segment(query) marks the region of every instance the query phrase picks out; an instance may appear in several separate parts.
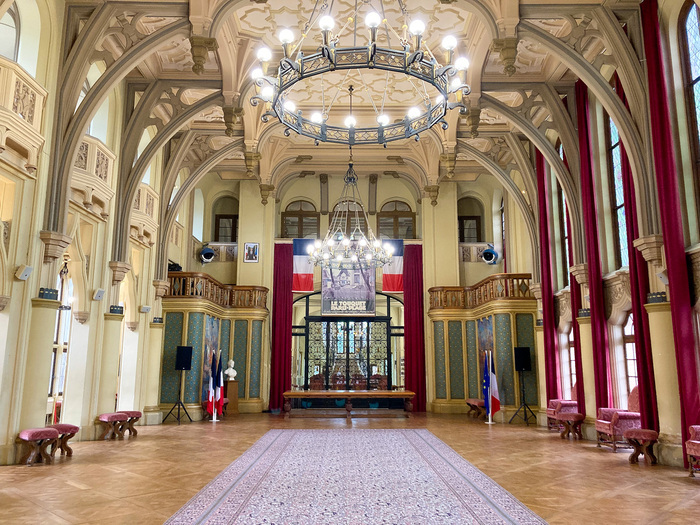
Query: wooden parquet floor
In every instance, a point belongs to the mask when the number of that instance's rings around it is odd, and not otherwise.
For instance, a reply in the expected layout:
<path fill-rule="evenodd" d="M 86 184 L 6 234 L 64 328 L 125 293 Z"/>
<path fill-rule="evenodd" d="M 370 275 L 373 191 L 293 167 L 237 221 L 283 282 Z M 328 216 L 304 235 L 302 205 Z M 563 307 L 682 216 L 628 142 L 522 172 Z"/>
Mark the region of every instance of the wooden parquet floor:
<path fill-rule="evenodd" d="M 683 469 L 660 466 L 629 465 L 626 450 L 614 454 L 608 449 L 598 449 L 593 442 L 565 442 L 555 433 L 539 428 L 499 424 L 488 426 L 460 415 L 417 415 L 411 418 L 354 419 L 350 424 L 343 419 L 284 418 L 263 414 L 232 416 L 217 424 L 203 422 L 141 427 L 137 438 L 114 442 L 86 442 L 73 444 L 74 457 L 59 459 L 51 466 L 0 466 L 0 523 L 80 524 L 84 523 L 137 524 L 160 524 L 271 428 L 427 428 L 550 523 L 575 524 L 679 524 L 700 523 L 700 477 L 691 480 Z"/>

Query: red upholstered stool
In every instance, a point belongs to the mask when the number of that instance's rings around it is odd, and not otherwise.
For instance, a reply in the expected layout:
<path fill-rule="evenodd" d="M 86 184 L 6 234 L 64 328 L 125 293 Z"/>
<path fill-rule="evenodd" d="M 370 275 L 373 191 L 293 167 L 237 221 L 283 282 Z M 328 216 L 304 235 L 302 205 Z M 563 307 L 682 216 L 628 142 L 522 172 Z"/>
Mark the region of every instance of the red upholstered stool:
<path fill-rule="evenodd" d="M 485 404 L 484 400 L 474 398 L 466 399 L 466 403 L 469 407 L 469 415 L 474 418 L 485 417 L 486 415 Z"/>
<path fill-rule="evenodd" d="M 561 439 L 567 438 L 571 434 L 573 434 L 573 438 L 582 439 L 581 427 L 584 417 L 582 413 L 559 413 L 556 420 L 563 424 L 563 429 L 560 434 Z"/>
<path fill-rule="evenodd" d="M 138 431 L 134 428 L 134 424 L 142 417 L 142 413 L 139 411 L 120 411 L 128 416 L 128 420 L 121 426 L 121 431 L 124 432 L 128 430 L 130 435 L 134 437 L 138 435 Z"/>
<path fill-rule="evenodd" d="M 118 412 L 116 413 L 109 413 L 101 414 L 98 418 L 98 422 L 105 428 L 99 438 L 100 439 L 113 439 L 118 436 L 121 440 L 123 437 L 122 425 L 127 422 L 130 416 L 122 412 Z"/>
<path fill-rule="evenodd" d="M 66 454 L 69 458 L 73 453 L 72 449 L 68 444 L 68 440 L 75 436 L 80 429 L 79 427 L 71 424 L 67 424 L 57 423 L 59 424 L 48 425 L 47 428 L 52 428 L 58 431 L 59 435 L 57 442 L 54 443 L 51 449 L 51 454 L 52 458 L 55 457 L 55 452 L 58 447 L 61 451 L 61 455 Z"/>
<path fill-rule="evenodd" d="M 21 458 L 19 462 L 24 463 L 30 466 L 36 463 L 44 462 L 49 465 L 52 459 L 51 455 L 47 452 L 47 447 L 51 445 L 57 441 L 59 434 L 57 430 L 52 428 L 41 428 L 37 429 L 29 429 L 21 431 L 17 440 L 27 445 L 27 452 Z"/>
<path fill-rule="evenodd" d="M 227 407 L 229 401 L 230 400 L 226 397 L 223 398 L 222 415 L 226 415 Z"/>
<path fill-rule="evenodd" d="M 638 458 L 640 454 L 644 454 L 645 462 L 648 464 L 653 465 L 657 463 L 657 459 L 653 452 L 653 446 L 658 438 L 658 432 L 647 429 L 629 429 L 624 431 L 624 436 L 629 444 L 633 446 L 634 450 L 629 457 L 629 463 L 638 463 Z"/>

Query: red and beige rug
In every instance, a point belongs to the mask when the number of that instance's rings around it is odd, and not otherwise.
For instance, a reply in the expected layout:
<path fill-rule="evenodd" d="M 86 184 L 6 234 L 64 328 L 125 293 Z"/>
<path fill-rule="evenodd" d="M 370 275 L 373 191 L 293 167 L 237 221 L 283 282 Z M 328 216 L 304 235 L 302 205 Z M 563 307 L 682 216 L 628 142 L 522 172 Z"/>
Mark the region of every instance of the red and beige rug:
<path fill-rule="evenodd" d="M 167 521 L 171 524 L 207 523 L 212 524 L 374 524 L 540 524 L 545 522 L 500 486 L 427 430 L 348 430 L 271 430 L 228 467 Z"/>

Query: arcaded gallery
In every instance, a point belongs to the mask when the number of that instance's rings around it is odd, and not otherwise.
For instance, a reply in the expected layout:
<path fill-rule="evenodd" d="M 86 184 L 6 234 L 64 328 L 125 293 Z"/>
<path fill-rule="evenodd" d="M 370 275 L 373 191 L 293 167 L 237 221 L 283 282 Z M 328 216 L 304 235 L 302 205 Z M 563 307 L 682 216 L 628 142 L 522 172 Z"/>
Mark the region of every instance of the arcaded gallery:
<path fill-rule="evenodd" d="M 700 506 L 700 0 L 0 0 L 0 523 L 83 524 L 538 524 L 697 523 Z"/>

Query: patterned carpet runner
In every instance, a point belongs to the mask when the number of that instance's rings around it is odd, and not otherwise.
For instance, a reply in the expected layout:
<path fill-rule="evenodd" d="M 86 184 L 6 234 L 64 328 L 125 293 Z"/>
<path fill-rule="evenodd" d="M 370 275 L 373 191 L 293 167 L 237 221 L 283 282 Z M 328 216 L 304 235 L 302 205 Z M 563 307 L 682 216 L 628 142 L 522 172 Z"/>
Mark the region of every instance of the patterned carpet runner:
<path fill-rule="evenodd" d="M 540 524 L 545 522 L 500 486 L 427 430 L 348 430 L 271 430 L 181 508 L 167 523 L 176 524 L 206 523 L 211 524 L 359 524 L 494 524 L 499 523 Z"/>

